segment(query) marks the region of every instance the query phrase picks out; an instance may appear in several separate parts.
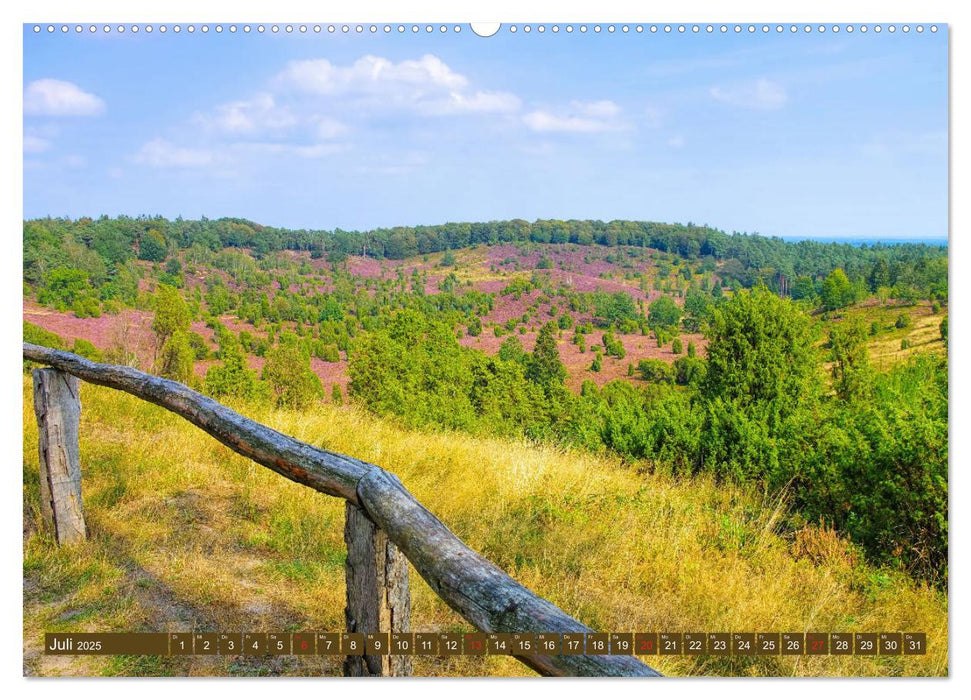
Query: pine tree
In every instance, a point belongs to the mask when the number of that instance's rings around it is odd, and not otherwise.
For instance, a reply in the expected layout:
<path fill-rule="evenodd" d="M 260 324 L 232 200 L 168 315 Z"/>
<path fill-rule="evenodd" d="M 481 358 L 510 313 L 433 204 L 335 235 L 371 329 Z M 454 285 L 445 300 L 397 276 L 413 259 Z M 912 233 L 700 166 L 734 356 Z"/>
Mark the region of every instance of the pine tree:
<path fill-rule="evenodd" d="M 195 353 L 189 342 L 188 335 L 183 331 L 179 330 L 174 332 L 165 342 L 161 350 L 159 358 L 159 372 L 161 376 L 186 384 L 192 376 Z"/>
<path fill-rule="evenodd" d="M 317 375 L 311 370 L 309 354 L 303 352 L 295 342 L 284 342 L 268 352 L 261 377 L 270 387 L 275 397 L 278 406 L 299 409 L 305 408 L 324 394 L 322 383 Z"/>
<path fill-rule="evenodd" d="M 177 331 L 188 332 L 191 321 L 191 313 L 185 301 L 176 289 L 168 285 L 160 284 L 155 299 L 155 311 L 152 325 L 152 329 L 155 333 L 160 347 Z"/>
<path fill-rule="evenodd" d="M 529 360 L 526 373 L 528 379 L 544 387 L 562 385 L 566 377 L 566 370 L 561 361 L 556 342 L 556 334 L 557 328 L 555 322 L 548 322 L 540 329 L 534 350 Z"/>

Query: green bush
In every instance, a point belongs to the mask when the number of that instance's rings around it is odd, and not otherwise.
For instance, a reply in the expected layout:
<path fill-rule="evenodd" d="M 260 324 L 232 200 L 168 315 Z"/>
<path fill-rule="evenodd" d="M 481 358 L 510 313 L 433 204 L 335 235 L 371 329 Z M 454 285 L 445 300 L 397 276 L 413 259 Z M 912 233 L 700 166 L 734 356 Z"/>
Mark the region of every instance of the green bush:
<path fill-rule="evenodd" d="M 187 335 L 189 345 L 192 350 L 193 354 L 195 360 L 205 360 L 209 358 L 210 352 L 208 344 L 203 337 L 198 333 L 190 330 Z"/>
<path fill-rule="evenodd" d="M 679 357 L 673 364 L 673 370 L 675 382 L 680 385 L 698 385 L 704 377 L 707 365 L 705 361 L 696 357 L 687 356 L 685 357 Z"/>
<path fill-rule="evenodd" d="M 66 346 L 64 340 L 56 334 L 33 324 L 27 321 L 23 321 L 23 342 L 63 350 Z"/>
<path fill-rule="evenodd" d="M 80 338 L 75 338 L 72 349 L 72 352 L 95 362 L 102 362 L 103 358 L 102 352 L 95 347 L 90 341 Z"/>
<path fill-rule="evenodd" d="M 189 383 L 193 375 L 193 365 L 195 358 L 195 353 L 192 347 L 187 332 L 179 330 L 172 333 L 164 343 L 159 354 L 159 375 L 184 383 Z"/>
<path fill-rule="evenodd" d="M 670 383 L 673 379 L 673 373 L 672 366 L 662 360 L 654 359 L 643 359 L 638 362 L 637 368 L 643 380 L 654 383 Z"/>
<path fill-rule="evenodd" d="M 97 318 L 101 316 L 101 310 L 100 305 L 97 299 L 90 296 L 84 296 L 76 299 L 72 305 L 72 311 L 77 318 Z"/>

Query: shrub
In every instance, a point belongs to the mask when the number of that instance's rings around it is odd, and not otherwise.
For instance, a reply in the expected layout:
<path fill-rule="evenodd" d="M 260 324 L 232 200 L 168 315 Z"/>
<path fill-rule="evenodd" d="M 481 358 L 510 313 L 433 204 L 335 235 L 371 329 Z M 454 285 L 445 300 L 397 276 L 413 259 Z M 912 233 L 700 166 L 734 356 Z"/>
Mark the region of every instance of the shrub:
<path fill-rule="evenodd" d="M 299 409 L 305 408 L 323 395 L 323 387 L 319 378 L 310 368 L 310 358 L 295 343 L 290 342 L 279 345 L 268 352 L 262 372 L 262 379 L 269 385 L 278 406 Z"/>
<path fill-rule="evenodd" d="M 673 329 L 677 327 L 681 317 L 681 309 L 669 296 L 662 296 L 649 304 L 648 323 L 650 328 L 656 331 L 659 329 Z"/>
<path fill-rule="evenodd" d="M 219 344 L 218 356 L 222 364 L 210 367 L 205 375 L 204 386 L 206 393 L 214 397 L 233 396 L 256 401 L 264 400 L 268 395 L 265 385 L 258 380 L 255 371 L 245 368 L 245 360 L 240 343 L 234 333 L 220 326 L 217 331 L 217 340 Z"/>
<path fill-rule="evenodd" d="M 187 333 L 188 342 L 193 352 L 194 360 L 204 360 L 208 359 L 210 352 L 209 347 L 203 336 L 196 332 L 192 331 Z"/>
<path fill-rule="evenodd" d="M 23 342 L 58 349 L 65 349 L 65 342 L 60 336 L 27 321 L 23 321 Z"/>
<path fill-rule="evenodd" d="M 168 285 L 160 284 L 154 299 L 154 315 L 152 327 L 160 343 L 164 344 L 167 339 L 177 331 L 187 332 L 191 322 L 191 313 L 185 301 L 176 289 Z"/>
<path fill-rule="evenodd" d="M 673 371 L 675 382 L 680 385 L 697 385 L 704 377 L 706 369 L 706 364 L 704 360 L 700 358 L 687 356 L 689 357 L 680 357 L 673 363 Z"/>
<path fill-rule="evenodd" d="M 673 379 L 673 373 L 671 365 L 661 360 L 655 359 L 643 359 L 638 362 L 637 368 L 643 380 L 654 383 L 670 383 Z"/>
<path fill-rule="evenodd" d="M 195 353 L 191 346 L 187 333 L 183 331 L 176 331 L 169 336 L 163 345 L 159 357 L 159 375 L 186 384 L 192 376 Z"/>
<path fill-rule="evenodd" d="M 87 296 L 76 299 L 71 307 L 74 314 L 77 318 L 97 318 L 101 316 L 101 312 L 100 305 L 97 299 L 93 297 Z"/>
<path fill-rule="evenodd" d="M 72 352 L 95 362 L 101 362 L 103 358 L 103 354 L 88 340 L 80 338 L 76 338 L 73 343 Z"/>
<path fill-rule="evenodd" d="M 608 331 L 604 333 L 602 340 L 605 351 L 607 355 L 622 359 L 626 356 L 626 351 L 622 343 L 616 339 L 612 331 Z"/>

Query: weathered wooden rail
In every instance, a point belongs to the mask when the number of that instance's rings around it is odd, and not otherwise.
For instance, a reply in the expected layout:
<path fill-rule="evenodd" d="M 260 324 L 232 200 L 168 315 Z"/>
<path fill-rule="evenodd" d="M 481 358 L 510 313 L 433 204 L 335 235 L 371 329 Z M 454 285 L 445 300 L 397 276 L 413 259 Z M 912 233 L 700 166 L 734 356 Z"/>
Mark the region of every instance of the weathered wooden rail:
<path fill-rule="evenodd" d="M 467 546 L 407 491 L 396 476 L 375 465 L 304 443 L 245 417 L 182 384 L 126 367 L 96 363 L 70 353 L 24 342 L 23 358 L 56 369 L 35 371 L 35 408 L 41 432 L 41 462 L 45 461 L 45 435 L 52 433 L 49 418 L 59 418 L 62 412 L 36 402 L 51 402 L 51 392 L 37 391 L 37 386 L 57 386 L 58 379 L 68 385 L 69 376 L 132 394 L 183 417 L 236 452 L 293 481 L 347 501 L 348 589 L 347 621 L 351 632 L 408 631 L 407 566 L 395 559 L 402 553 L 427 583 L 454 610 L 481 632 L 590 632 L 594 631 L 522 585 Z M 660 676 L 658 672 L 632 656 L 534 654 L 515 657 L 544 676 Z M 345 663 L 345 673 L 352 675 L 406 675 L 411 669 L 404 657 L 371 657 Z M 79 480 L 76 495 L 80 525 L 62 526 L 64 532 L 83 529 Z M 62 471 L 79 477 L 81 466 L 71 467 L 69 458 Z M 66 413 L 76 435 L 79 410 Z M 68 401 L 78 399 L 77 389 L 66 392 Z M 63 484 L 69 503 L 74 486 Z M 65 400 L 65 392 L 57 392 L 58 401 Z"/>

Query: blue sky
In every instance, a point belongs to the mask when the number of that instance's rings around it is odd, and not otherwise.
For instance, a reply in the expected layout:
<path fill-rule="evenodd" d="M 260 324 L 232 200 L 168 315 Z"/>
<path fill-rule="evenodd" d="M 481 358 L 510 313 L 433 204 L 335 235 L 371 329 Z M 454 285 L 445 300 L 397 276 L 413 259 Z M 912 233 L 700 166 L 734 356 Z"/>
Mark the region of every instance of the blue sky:
<path fill-rule="evenodd" d="M 507 33 L 484 39 L 465 29 L 461 34 L 214 34 L 46 34 L 24 29 L 24 212 L 26 217 L 160 214 L 172 217 L 239 216 L 277 226 L 347 229 L 510 218 L 594 218 L 692 222 L 769 235 L 869 238 L 944 238 L 947 234 L 947 33 L 705 34 Z"/>

